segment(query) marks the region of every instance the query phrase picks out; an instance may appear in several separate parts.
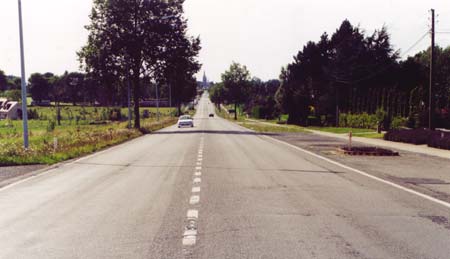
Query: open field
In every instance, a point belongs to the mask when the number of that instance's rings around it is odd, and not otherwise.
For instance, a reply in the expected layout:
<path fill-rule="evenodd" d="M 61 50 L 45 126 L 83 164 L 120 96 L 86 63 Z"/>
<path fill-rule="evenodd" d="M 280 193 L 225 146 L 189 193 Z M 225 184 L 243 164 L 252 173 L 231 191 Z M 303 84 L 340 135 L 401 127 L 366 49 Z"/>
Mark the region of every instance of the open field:
<path fill-rule="evenodd" d="M 52 164 L 94 152 L 109 146 L 115 145 L 142 135 L 171 125 L 175 123 L 178 118 L 171 116 L 172 109 L 165 108 L 160 109 L 161 117 L 159 123 L 156 118 L 156 109 L 152 108 L 143 108 L 142 111 L 147 109 L 150 113 L 150 118 L 142 119 L 141 124 L 141 130 L 133 129 L 127 129 L 126 113 L 122 110 L 122 121 L 113 122 L 105 119 L 109 116 L 110 111 L 105 108 L 99 108 L 91 107 L 87 108 L 77 107 L 64 107 L 61 111 L 61 125 L 58 126 L 56 120 L 56 109 L 52 107 L 38 107 L 30 109 L 35 109 L 39 115 L 39 120 L 29 120 L 30 149 L 26 150 L 22 148 L 23 143 L 22 134 L 23 134 L 22 121 L 14 121 L 6 120 L 0 121 L 0 166 L 13 165 L 36 164 Z"/>

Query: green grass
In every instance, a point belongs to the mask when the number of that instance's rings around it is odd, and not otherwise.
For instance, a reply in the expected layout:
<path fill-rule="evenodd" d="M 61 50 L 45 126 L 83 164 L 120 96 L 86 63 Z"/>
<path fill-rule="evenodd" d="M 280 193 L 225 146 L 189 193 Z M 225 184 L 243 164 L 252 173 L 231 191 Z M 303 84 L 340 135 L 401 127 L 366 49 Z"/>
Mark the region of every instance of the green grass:
<path fill-rule="evenodd" d="M 101 120 L 102 114 L 106 111 L 112 108 L 102 107 L 94 107 L 72 106 L 67 105 L 65 106 L 61 106 L 60 113 L 62 120 L 73 121 L 78 117 L 80 121 L 95 121 Z M 56 107 L 35 107 L 31 106 L 27 109 L 36 111 L 39 116 L 39 120 L 55 120 L 56 118 L 57 111 Z M 176 113 L 176 108 L 168 108 L 164 107 L 159 109 L 160 114 L 166 116 Z M 151 117 L 156 117 L 157 112 L 157 108 L 152 107 L 150 108 L 146 108 L 140 107 L 140 114 L 143 114 L 144 110 L 148 110 Z M 120 108 L 122 117 L 128 117 L 128 108 Z M 132 114 L 134 115 L 134 110 L 132 110 Z"/>
<path fill-rule="evenodd" d="M 384 133 L 378 133 L 375 132 L 371 133 L 357 133 L 353 134 L 353 136 L 360 137 L 376 139 L 383 139 L 384 137 Z"/>
<path fill-rule="evenodd" d="M 368 129 L 350 128 L 331 127 L 308 127 L 307 129 L 315 130 L 320 131 L 331 133 L 340 134 L 345 134 L 350 132 L 350 130 L 353 134 L 370 133 L 374 133 L 375 131 L 376 130 Z"/>
<path fill-rule="evenodd" d="M 260 133 L 279 133 L 286 132 L 305 133 L 309 133 L 305 128 L 293 125 L 269 125 L 256 122 L 237 122 L 237 124 Z"/>
<path fill-rule="evenodd" d="M 22 121 L 0 121 L 0 166 L 35 164 L 52 164 L 95 152 L 104 148 L 124 142 L 142 135 L 171 125 L 175 123 L 177 119 L 175 117 L 163 116 L 159 122 L 154 118 L 146 119 L 141 120 L 141 130 L 133 129 L 127 129 L 127 122 L 112 122 L 102 125 L 76 124 L 66 120 L 62 121 L 62 126 L 56 126 L 53 131 L 48 129 L 49 121 L 33 120 L 29 120 L 30 147 L 27 151 L 22 147 L 23 143 L 22 136 Z M 58 144 L 55 149 L 54 142 L 56 137 Z"/>
<path fill-rule="evenodd" d="M 238 121 L 234 120 L 234 114 L 228 114 L 223 110 L 216 109 L 216 113 L 221 117 L 229 120 L 242 126 L 260 133 L 270 133 L 293 132 L 306 133 L 311 132 L 307 130 L 314 130 L 331 133 L 340 134 L 348 134 L 351 130 L 353 136 L 360 137 L 368 138 L 381 139 L 384 137 L 384 134 L 378 134 L 375 130 L 369 129 L 349 128 L 329 127 L 307 127 L 307 128 L 295 125 L 281 124 L 277 124 L 278 119 L 272 120 L 268 120 L 252 119 L 252 121 L 248 121 L 244 115 L 238 116 Z M 287 121 L 288 115 L 281 115 L 281 121 Z M 270 123 L 274 125 L 268 125 L 267 123 Z M 231 106 L 226 108 L 232 108 Z"/>

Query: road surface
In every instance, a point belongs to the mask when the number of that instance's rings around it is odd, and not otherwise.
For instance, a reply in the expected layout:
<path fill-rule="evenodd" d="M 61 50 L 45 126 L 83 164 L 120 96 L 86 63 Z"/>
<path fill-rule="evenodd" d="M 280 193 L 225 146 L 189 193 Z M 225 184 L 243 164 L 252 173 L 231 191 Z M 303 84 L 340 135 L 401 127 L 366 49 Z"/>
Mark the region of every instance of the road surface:
<path fill-rule="evenodd" d="M 205 95 L 200 101 L 195 119 L 195 129 L 179 129 L 175 126 L 66 165 L 43 174 L 0 189 L 0 258 L 238 258 L 450 258 L 450 211 L 448 207 L 333 164 L 262 135 L 258 135 L 220 118 L 209 118 L 208 114 L 215 110 Z"/>

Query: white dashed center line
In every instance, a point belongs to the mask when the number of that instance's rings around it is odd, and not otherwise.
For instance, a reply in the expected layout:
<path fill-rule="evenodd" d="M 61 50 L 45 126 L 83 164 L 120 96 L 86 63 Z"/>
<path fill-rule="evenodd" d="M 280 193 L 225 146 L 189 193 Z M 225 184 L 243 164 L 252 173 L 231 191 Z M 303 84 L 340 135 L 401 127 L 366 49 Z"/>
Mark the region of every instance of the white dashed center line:
<path fill-rule="evenodd" d="M 202 135 L 198 151 L 198 155 L 194 175 L 192 191 L 193 194 L 197 194 L 191 196 L 189 201 L 190 205 L 196 207 L 200 202 L 200 196 L 199 196 L 201 189 L 200 185 L 202 181 L 201 177 L 202 175 L 202 165 L 203 159 L 204 139 Z M 189 209 L 187 213 L 187 221 L 188 223 L 184 232 L 182 242 L 183 246 L 194 246 L 197 241 L 197 222 L 199 217 L 199 213 L 198 209 Z"/>
<path fill-rule="evenodd" d="M 198 210 L 189 210 L 187 214 L 187 218 L 190 219 L 194 219 L 194 220 L 198 219 Z"/>
<path fill-rule="evenodd" d="M 200 201 L 200 196 L 196 195 L 192 196 L 191 196 L 190 200 L 190 204 L 193 205 L 198 204 Z"/>

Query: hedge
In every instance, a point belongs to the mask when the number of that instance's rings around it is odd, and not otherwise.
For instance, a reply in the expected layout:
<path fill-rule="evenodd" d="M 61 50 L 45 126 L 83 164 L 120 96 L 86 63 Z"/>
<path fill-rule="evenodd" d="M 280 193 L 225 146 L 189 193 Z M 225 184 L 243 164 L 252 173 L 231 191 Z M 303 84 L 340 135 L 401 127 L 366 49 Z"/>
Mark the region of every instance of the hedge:
<path fill-rule="evenodd" d="M 418 145 L 423 145 L 427 144 L 428 146 L 437 148 L 450 150 L 450 132 L 447 132 L 435 130 L 433 131 L 428 129 L 421 128 L 417 129 L 410 129 L 392 130 L 385 134 L 384 139 L 391 141 L 407 143 Z"/>

